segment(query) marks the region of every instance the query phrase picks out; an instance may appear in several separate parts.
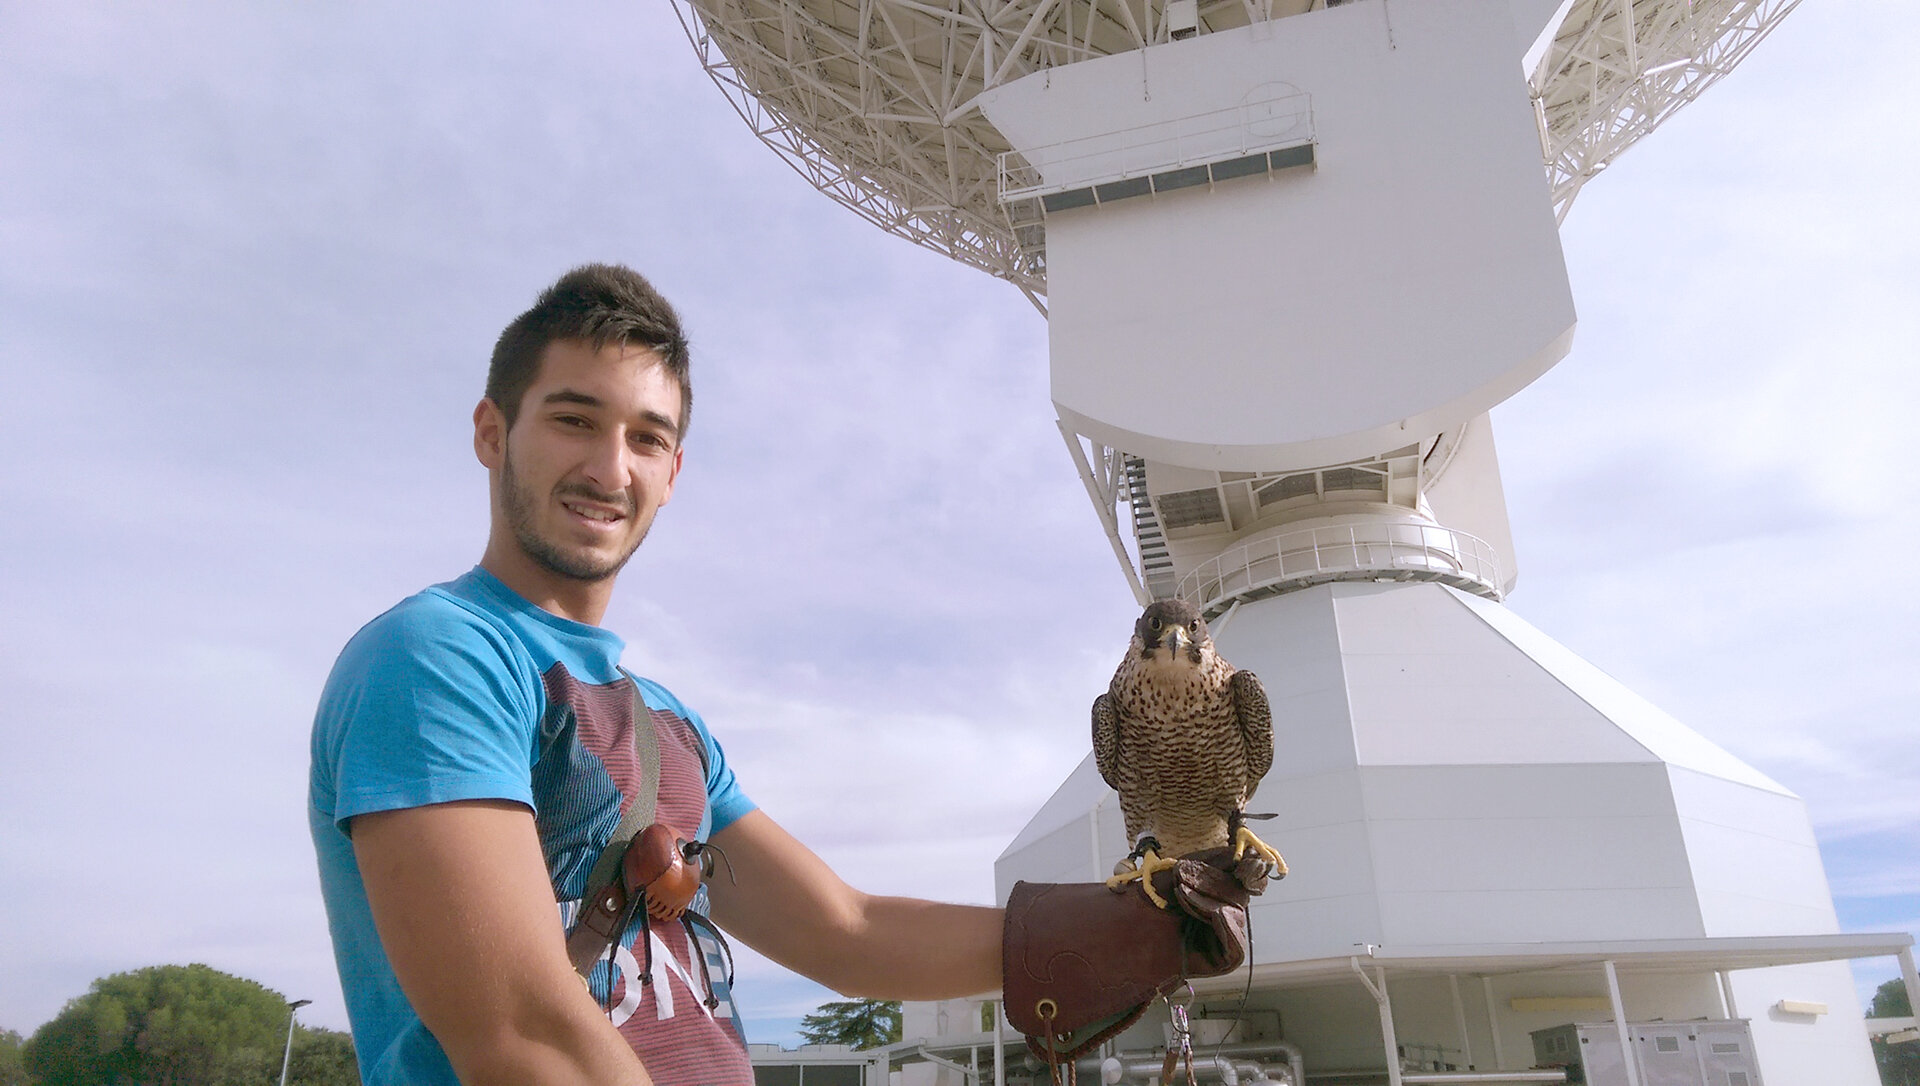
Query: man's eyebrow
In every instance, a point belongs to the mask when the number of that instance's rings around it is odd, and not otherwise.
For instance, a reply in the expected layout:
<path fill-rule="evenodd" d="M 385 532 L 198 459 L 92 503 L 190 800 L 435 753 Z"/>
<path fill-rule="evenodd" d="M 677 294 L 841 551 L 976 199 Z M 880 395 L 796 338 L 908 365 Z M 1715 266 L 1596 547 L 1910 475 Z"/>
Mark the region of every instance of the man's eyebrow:
<path fill-rule="evenodd" d="M 648 410 L 642 412 L 642 418 L 660 428 L 677 440 L 679 436 L 679 426 L 677 420 L 655 411 Z"/>
<path fill-rule="evenodd" d="M 547 395 L 543 399 L 543 404 L 569 403 L 592 407 L 604 407 L 603 401 L 589 394 L 570 389 L 561 389 Z"/>

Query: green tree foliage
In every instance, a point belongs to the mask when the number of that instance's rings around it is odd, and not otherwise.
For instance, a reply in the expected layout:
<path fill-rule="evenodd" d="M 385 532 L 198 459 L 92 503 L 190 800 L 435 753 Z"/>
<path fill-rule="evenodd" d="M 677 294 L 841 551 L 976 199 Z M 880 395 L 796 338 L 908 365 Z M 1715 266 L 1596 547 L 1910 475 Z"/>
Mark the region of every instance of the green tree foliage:
<path fill-rule="evenodd" d="M 1920 1041 L 1909 1041 L 1895 1044 L 1876 1038 L 1871 1045 L 1883 1086 L 1920 1086 Z M 1895 979 L 1880 984 L 1867 1012 L 1869 1018 L 1908 1017 L 1914 1013 L 1903 980 Z"/>
<path fill-rule="evenodd" d="M 900 1040 L 902 1028 L 901 1006 L 900 1001 L 860 1000 L 826 1002 L 802 1019 L 799 1029 L 800 1036 L 808 1043 L 849 1045 L 857 1049 L 873 1048 Z"/>
<path fill-rule="evenodd" d="M 289 1010 L 283 997 L 257 983 L 197 965 L 151 967 L 101 978 L 32 1035 L 24 1047 L 25 1068 L 39 1086 L 256 1086 L 277 1078 Z"/>
<path fill-rule="evenodd" d="M 1903 979 L 1896 978 L 1882 983 L 1877 989 L 1868 1011 L 1868 1017 L 1905 1017 L 1914 1014 Z"/>
<path fill-rule="evenodd" d="M 300 1028 L 294 1037 L 288 1076 L 290 1086 L 360 1086 L 355 1052 L 350 1034 L 322 1028 L 310 1029 Z"/>
<path fill-rule="evenodd" d="M 20 1034 L 12 1030 L 0 1030 L 0 1086 L 26 1086 L 30 1081 L 25 1068 L 23 1052 L 24 1041 Z"/>

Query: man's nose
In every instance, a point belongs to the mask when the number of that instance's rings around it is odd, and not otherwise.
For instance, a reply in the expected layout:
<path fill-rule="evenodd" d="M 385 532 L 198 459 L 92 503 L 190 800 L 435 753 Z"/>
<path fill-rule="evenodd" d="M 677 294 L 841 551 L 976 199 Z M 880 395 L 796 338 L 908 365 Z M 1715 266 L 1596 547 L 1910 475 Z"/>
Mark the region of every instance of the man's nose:
<path fill-rule="evenodd" d="M 624 490 L 631 482 L 630 467 L 625 434 L 618 431 L 609 431 L 598 435 L 591 445 L 584 471 L 593 484 L 608 492 Z"/>

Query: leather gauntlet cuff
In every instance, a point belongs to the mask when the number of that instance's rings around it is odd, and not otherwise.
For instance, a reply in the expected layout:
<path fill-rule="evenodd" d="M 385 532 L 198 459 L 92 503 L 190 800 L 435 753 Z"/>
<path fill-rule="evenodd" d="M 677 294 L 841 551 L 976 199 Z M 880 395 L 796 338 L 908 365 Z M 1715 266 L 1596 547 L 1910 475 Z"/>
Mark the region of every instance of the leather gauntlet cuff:
<path fill-rule="evenodd" d="M 1265 888 L 1264 865 L 1252 860 L 1233 865 L 1228 849 L 1220 849 L 1182 858 L 1174 869 L 1156 873 L 1154 886 L 1174 907 L 1162 911 L 1139 888 L 1128 886 L 1117 892 L 1100 883 L 1056 884 L 1016 883 L 1006 907 L 1003 949 L 1003 996 L 1009 1022 L 1024 1034 L 1034 1055 L 1051 1063 L 1081 1055 L 1132 1025 L 1153 1001 L 1192 978 L 1216 976 L 1233 971 L 1247 959 L 1247 898 Z"/>

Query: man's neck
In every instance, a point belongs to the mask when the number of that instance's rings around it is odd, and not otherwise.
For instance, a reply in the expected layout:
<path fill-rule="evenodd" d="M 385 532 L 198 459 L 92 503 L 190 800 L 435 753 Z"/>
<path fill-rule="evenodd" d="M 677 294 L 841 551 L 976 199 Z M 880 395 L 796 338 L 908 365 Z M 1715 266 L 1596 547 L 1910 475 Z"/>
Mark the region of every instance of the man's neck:
<path fill-rule="evenodd" d="M 530 603 L 557 616 L 588 625 L 599 626 L 609 604 L 615 578 L 609 577 L 600 581 L 583 581 L 558 575 L 535 562 L 516 546 L 501 547 L 491 540 L 479 563 L 481 567 Z"/>

